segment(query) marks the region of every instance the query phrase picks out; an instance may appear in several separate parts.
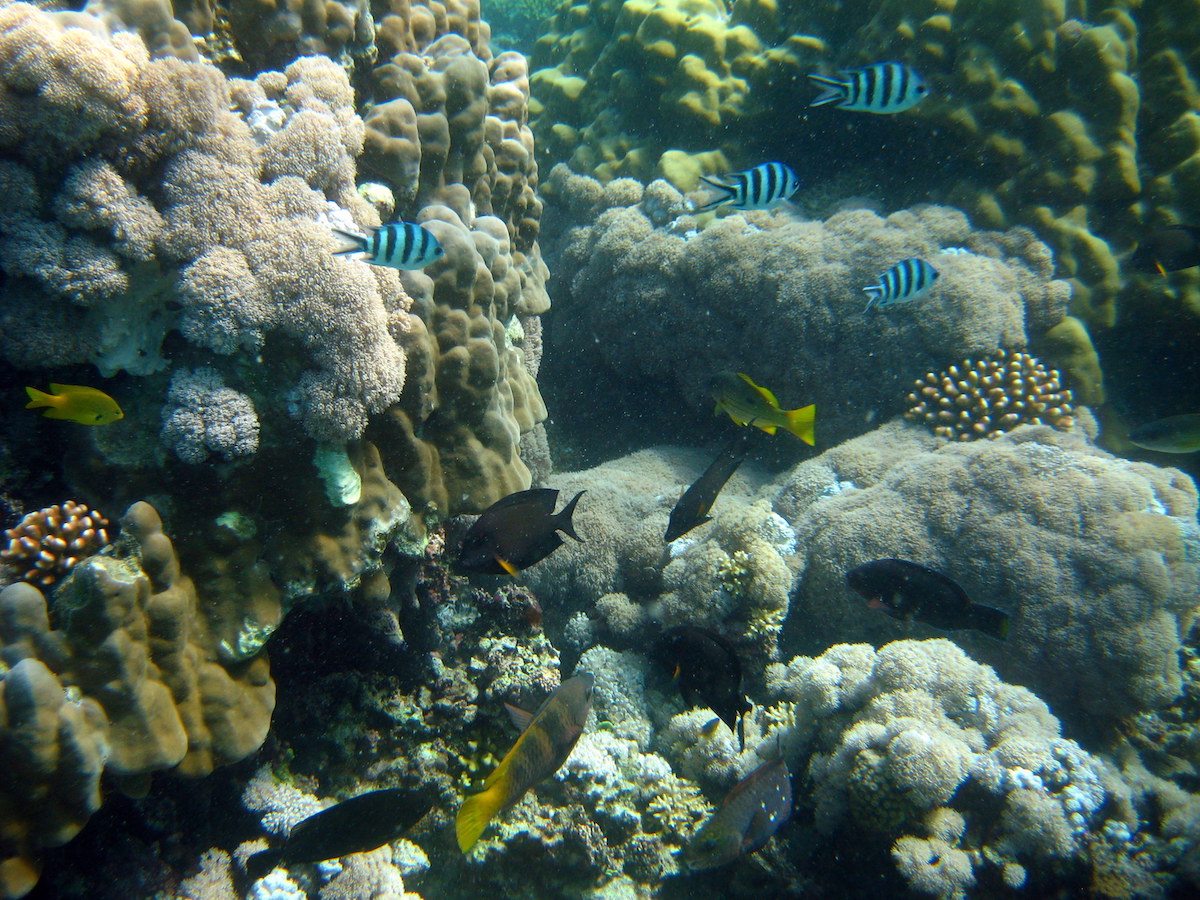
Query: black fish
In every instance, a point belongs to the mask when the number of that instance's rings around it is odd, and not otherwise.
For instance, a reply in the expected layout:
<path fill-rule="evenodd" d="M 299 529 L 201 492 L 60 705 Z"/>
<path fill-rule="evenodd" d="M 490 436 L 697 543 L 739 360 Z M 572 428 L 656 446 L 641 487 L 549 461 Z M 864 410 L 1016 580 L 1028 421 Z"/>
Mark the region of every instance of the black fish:
<path fill-rule="evenodd" d="M 975 629 L 998 639 L 1006 639 L 1009 629 L 1009 613 L 972 602 L 958 584 L 943 574 L 913 562 L 896 559 L 881 559 L 865 563 L 847 572 L 846 577 L 850 587 L 869 601 L 870 607 L 883 610 L 893 617 L 907 621 L 914 619 L 943 630 Z"/>
<path fill-rule="evenodd" d="M 281 847 L 261 851 L 250 856 L 246 863 L 246 871 L 252 879 L 262 878 L 279 864 L 315 863 L 348 855 L 373 850 L 399 838 L 428 813 L 432 806 L 432 796 L 428 791 L 399 788 L 389 788 L 367 792 L 341 802 L 304 819 L 293 828 Z"/>
<path fill-rule="evenodd" d="M 555 489 L 531 489 L 506 496 L 485 510 L 466 533 L 454 567 L 463 572 L 498 575 L 506 573 L 512 575 L 542 560 L 565 542 L 556 532 L 561 531 L 578 541 L 582 541 L 574 531 L 572 516 L 583 491 L 579 492 L 559 514 L 553 513 L 559 491 Z"/>
<path fill-rule="evenodd" d="M 711 520 L 708 513 L 722 488 L 746 457 L 750 438 L 754 436 L 754 432 L 747 430 L 722 451 L 695 482 L 683 493 L 672 510 L 663 541 L 670 543 L 694 528 Z"/>
<path fill-rule="evenodd" d="M 1172 225 L 1154 231 L 1143 240 L 1129 259 L 1129 267 L 1137 271 L 1165 273 L 1200 266 L 1200 228 L 1184 225 Z"/>
<path fill-rule="evenodd" d="M 683 851 L 683 858 L 689 869 L 695 871 L 724 865 L 743 855 L 761 848 L 790 817 L 792 805 L 790 777 L 785 762 L 781 758 L 763 764 L 732 788 L 717 811 L 701 828 Z"/>
<path fill-rule="evenodd" d="M 653 660 L 662 668 L 670 672 L 673 680 L 677 680 L 685 703 L 690 707 L 707 706 L 731 729 L 738 732 L 740 749 L 744 750 L 744 714 L 752 708 L 742 689 L 742 668 L 736 652 L 731 644 L 713 631 L 696 626 L 684 625 L 670 628 L 660 636 L 651 651 Z"/>

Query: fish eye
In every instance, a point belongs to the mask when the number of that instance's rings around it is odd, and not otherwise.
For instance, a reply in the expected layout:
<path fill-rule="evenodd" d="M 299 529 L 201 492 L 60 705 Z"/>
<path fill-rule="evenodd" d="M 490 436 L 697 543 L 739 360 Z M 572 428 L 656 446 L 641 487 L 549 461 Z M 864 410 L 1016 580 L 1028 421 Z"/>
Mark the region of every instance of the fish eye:
<path fill-rule="evenodd" d="M 97 413 L 95 416 L 95 421 L 99 422 L 100 421 L 101 421 L 103 417 L 102 414 Z"/>
<path fill-rule="evenodd" d="M 917 85 L 917 92 L 920 94 L 927 94 L 929 89 L 928 86 L 924 84 Z"/>

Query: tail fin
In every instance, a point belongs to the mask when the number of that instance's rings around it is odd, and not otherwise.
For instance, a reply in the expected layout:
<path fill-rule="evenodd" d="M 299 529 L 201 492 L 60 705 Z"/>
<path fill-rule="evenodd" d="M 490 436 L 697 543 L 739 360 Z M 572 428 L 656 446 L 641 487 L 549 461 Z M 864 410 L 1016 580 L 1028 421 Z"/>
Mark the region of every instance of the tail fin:
<path fill-rule="evenodd" d="M 785 412 L 787 419 L 787 430 L 803 441 L 811 446 L 815 445 L 815 404 Z"/>
<path fill-rule="evenodd" d="M 722 205 L 731 201 L 734 197 L 735 191 L 733 187 L 713 179 L 706 176 L 700 176 L 701 180 L 706 184 L 722 193 L 717 197 L 706 204 L 695 208 L 692 214 L 697 214 L 710 211 Z"/>
<path fill-rule="evenodd" d="M 580 498 L 587 491 L 581 490 L 577 494 L 555 518 L 556 528 L 579 542 L 584 542 L 575 532 L 572 519 L 576 506 Z"/>
<path fill-rule="evenodd" d="M 281 851 L 277 849 L 266 849 L 248 856 L 245 864 L 246 872 L 252 880 L 256 881 L 264 877 L 278 865 L 282 856 Z"/>
<path fill-rule="evenodd" d="M 863 290 L 868 296 L 868 303 L 864 310 L 865 313 L 877 305 L 882 296 L 884 290 L 881 286 L 873 285 L 872 286 L 864 287 Z"/>
<path fill-rule="evenodd" d="M 59 398 L 51 394 L 44 392 L 32 387 L 26 387 L 25 389 L 31 401 L 24 408 L 29 409 L 48 407 L 54 408 L 61 405 Z"/>
<path fill-rule="evenodd" d="M 363 236 L 349 232 L 336 228 L 331 228 L 332 233 L 341 241 L 341 246 L 332 252 L 334 256 L 358 252 L 366 252 L 368 248 L 369 239 Z"/>
<path fill-rule="evenodd" d="M 823 88 L 823 93 L 810 103 L 810 107 L 816 107 L 844 100 L 846 95 L 846 84 L 840 79 L 810 73 L 807 77 L 812 81 Z"/>
<path fill-rule="evenodd" d="M 971 626 L 995 638 L 1002 640 L 1007 639 L 1010 629 L 1010 614 L 1000 609 L 973 603 L 969 609 Z"/>
<path fill-rule="evenodd" d="M 464 854 L 470 851 L 492 818 L 502 808 L 503 796 L 497 785 L 489 789 L 467 797 L 460 808 L 456 818 L 456 834 L 460 849 Z"/>

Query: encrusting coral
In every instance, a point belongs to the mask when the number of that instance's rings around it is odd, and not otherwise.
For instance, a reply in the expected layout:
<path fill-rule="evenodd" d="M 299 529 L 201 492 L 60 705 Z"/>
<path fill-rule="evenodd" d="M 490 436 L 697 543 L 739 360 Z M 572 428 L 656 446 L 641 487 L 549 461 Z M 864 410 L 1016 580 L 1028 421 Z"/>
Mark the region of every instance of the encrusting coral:
<path fill-rule="evenodd" d="M 697 413 L 711 411 L 710 380 L 722 370 L 744 372 L 792 406 L 815 403 L 818 448 L 862 432 L 864 425 L 892 414 L 916 375 L 943 367 L 945 360 L 1023 347 L 1065 317 L 1069 286 L 1055 277 L 1051 252 L 1028 231 L 986 232 L 973 229 L 964 213 L 948 207 L 920 206 L 882 217 L 866 209 L 846 209 L 823 220 L 806 221 L 783 212 L 738 212 L 708 223 L 684 211 L 680 194 L 660 180 L 645 188 L 621 178 L 604 186 L 557 166 L 547 184 L 560 242 L 549 248 L 557 313 L 549 328 L 557 352 L 548 358 L 549 383 L 566 397 L 584 390 L 601 391 L 616 405 L 646 404 L 639 392 L 654 388 L 654 402 L 668 408 L 683 404 Z M 942 273 L 935 287 L 924 297 L 885 310 L 865 312 L 863 287 L 906 256 L 927 259 Z M 585 437 L 603 447 L 612 426 L 598 422 Z M 652 417 L 653 431 L 638 436 L 642 444 L 661 439 L 658 417 Z"/>
<path fill-rule="evenodd" d="M 1170 702 L 1180 692 L 1180 645 L 1195 617 L 1200 577 L 1196 486 L 1184 473 L 1115 458 L 1091 444 L 1086 426 L 1067 432 L 1028 424 L 994 440 L 944 442 L 916 426 L 893 422 L 796 467 L 783 481 L 775 506 L 795 529 L 798 554 L 791 560 L 798 573 L 785 632 L 807 649 L 831 640 L 888 638 L 906 628 L 925 629 L 919 621 L 908 625 L 868 609 L 846 585 L 846 571 L 880 557 L 899 557 L 930 566 L 958 582 L 973 601 L 1006 609 L 1011 615 L 1011 633 L 1003 644 L 966 630 L 953 636 L 1010 679 L 1019 678 L 1059 706 L 1060 716 L 1098 730 L 1122 717 Z"/>
<path fill-rule="evenodd" d="M 915 382 L 916 390 L 908 395 L 909 408 L 904 416 L 911 421 L 926 423 L 940 437 L 968 440 L 984 437 L 994 439 L 1022 424 L 1046 424 L 1066 430 L 1073 424 L 1072 392 L 1062 387 L 1059 373 L 1026 353 L 1001 351 L 980 361 L 967 360 L 938 374 L 930 373 Z"/>
<path fill-rule="evenodd" d="M 0 563 L 11 568 L 17 578 L 44 588 L 52 585 L 68 574 L 83 559 L 96 553 L 108 544 L 109 521 L 96 510 L 89 509 L 87 505 L 70 500 L 27 514 L 12 528 L 4 531 L 9 544 L 0 551 Z"/>
<path fill-rule="evenodd" d="M 979 875 L 990 869 L 1014 887 L 1012 880 L 1032 865 L 1048 872 L 1085 868 L 1091 855 L 1115 851 L 1136 865 L 1130 835 L 1138 827 L 1129 789 L 1112 767 L 1060 735 L 1059 724 L 1043 702 L 1024 688 L 1002 682 L 991 668 L 976 663 L 946 639 L 896 641 L 876 650 L 865 644 L 837 644 L 817 658 L 800 657 L 768 670 L 769 689 L 779 703 L 791 710 L 786 723 L 772 731 L 814 786 L 816 825 L 825 835 L 849 824 L 868 840 L 892 844 L 892 855 L 901 875 L 916 891 L 946 900 L 960 900 Z"/>

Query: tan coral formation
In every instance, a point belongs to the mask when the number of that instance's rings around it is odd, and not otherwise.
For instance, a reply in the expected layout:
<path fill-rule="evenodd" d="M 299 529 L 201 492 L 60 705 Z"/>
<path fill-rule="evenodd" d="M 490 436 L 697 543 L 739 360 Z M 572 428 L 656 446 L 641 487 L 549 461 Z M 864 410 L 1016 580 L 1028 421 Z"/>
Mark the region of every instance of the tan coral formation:
<path fill-rule="evenodd" d="M 68 840 L 99 804 L 97 752 L 87 753 L 88 741 L 102 743 L 102 767 L 133 784 L 153 771 L 169 769 L 186 776 L 203 776 L 217 766 L 244 758 L 260 746 L 269 726 L 276 695 L 265 655 L 234 665 L 222 664 L 192 581 L 180 571 L 177 555 L 153 507 L 137 502 L 122 519 L 122 538 L 112 555 L 94 556 L 79 564 L 49 602 L 32 584 L 14 584 L 0 593 L 0 657 L 8 668 L 2 683 L 10 712 L 4 742 L 31 741 L 33 732 L 14 726 L 22 714 L 17 697 L 24 683 L 26 697 L 39 696 L 48 708 L 38 712 L 42 745 L 29 747 L 29 754 L 48 754 L 56 742 L 71 741 L 74 747 L 54 764 L 71 772 L 51 769 L 34 782 L 50 801 L 19 813 L 10 807 L 6 825 L 32 818 L 28 841 L 16 849 L 19 856 L 30 860 L 39 848 Z M 79 793 L 90 781 L 93 786 L 82 804 Z"/>

